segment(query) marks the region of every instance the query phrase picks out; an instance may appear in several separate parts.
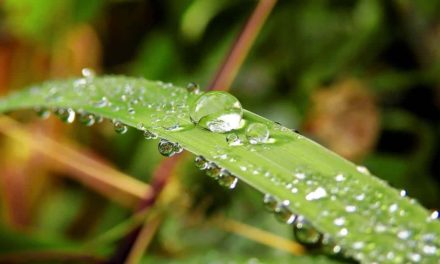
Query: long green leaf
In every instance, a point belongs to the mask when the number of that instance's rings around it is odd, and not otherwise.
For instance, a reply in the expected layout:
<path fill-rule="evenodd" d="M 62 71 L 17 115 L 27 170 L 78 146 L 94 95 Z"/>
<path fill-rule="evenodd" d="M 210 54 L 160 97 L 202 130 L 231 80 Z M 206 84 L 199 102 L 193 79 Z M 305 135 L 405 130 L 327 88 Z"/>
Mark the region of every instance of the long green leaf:
<path fill-rule="evenodd" d="M 440 256 L 440 223 L 414 200 L 406 197 L 403 191 L 395 190 L 379 179 L 371 175 L 365 168 L 357 166 L 308 139 L 280 125 L 248 111 L 244 111 L 245 127 L 235 132 L 243 138 L 245 129 L 250 123 L 258 122 L 266 124 L 270 129 L 270 135 L 274 142 L 267 144 L 231 146 L 226 141 L 227 134 L 213 133 L 195 125 L 189 119 L 188 106 L 198 95 L 189 92 L 185 89 L 161 82 L 154 82 L 143 79 L 112 76 L 108 77 L 82 78 L 62 81 L 53 81 L 12 94 L 0 101 L 0 112 L 32 107 L 67 108 L 89 112 L 110 119 L 116 120 L 139 129 L 144 127 L 169 141 L 177 142 L 187 150 L 195 154 L 200 155 L 228 170 L 240 179 L 264 193 L 274 195 L 279 201 L 290 200 L 289 207 L 294 213 L 302 215 L 312 223 L 316 228 L 342 247 L 346 254 L 366 263 L 379 262 L 383 263 L 420 262 L 435 263 Z"/>

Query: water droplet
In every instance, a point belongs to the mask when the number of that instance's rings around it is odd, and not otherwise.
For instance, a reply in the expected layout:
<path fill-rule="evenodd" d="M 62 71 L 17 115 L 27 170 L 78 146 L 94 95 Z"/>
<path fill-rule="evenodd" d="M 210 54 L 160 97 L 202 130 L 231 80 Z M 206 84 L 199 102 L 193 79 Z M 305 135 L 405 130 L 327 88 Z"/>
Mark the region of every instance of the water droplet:
<path fill-rule="evenodd" d="M 410 237 L 411 233 L 410 231 L 406 230 L 400 230 L 397 234 L 397 235 L 400 239 L 405 240 Z"/>
<path fill-rule="evenodd" d="M 209 162 L 202 156 L 197 156 L 195 159 L 195 165 L 198 169 L 203 170 L 207 169 L 208 168 L 208 164 Z"/>
<path fill-rule="evenodd" d="M 221 170 L 222 169 L 215 164 L 216 163 L 210 162 L 209 162 L 207 167 L 206 170 L 206 174 L 210 177 L 217 179 L 220 174 Z"/>
<path fill-rule="evenodd" d="M 190 106 L 190 117 L 192 122 L 213 132 L 222 133 L 230 131 L 239 128 L 241 124 L 243 111 L 240 102 L 233 96 L 225 92 L 213 91 L 200 95 Z"/>
<path fill-rule="evenodd" d="M 437 248 L 433 245 L 424 245 L 422 249 L 424 253 L 428 255 L 432 255 L 436 253 Z"/>
<path fill-rule="evenodd" d="M 158 145 L 158 149 L 161 155 L 166 156 L 164 157 L 169 157 L 173 156 L 176 152 L 176 144 L 165 139 L 160 139 L 160 141 Z"/>
<path fill-rule="evenodd" d="M 351 212 L 349 213 L 355 212 L 357 208 L 355 207 L 357 206 L 351 205 L 347 205 L 345 208 L 346 212 Z"/>
<path fill-rule="evenodd" d="M 402 189 L 401 191 L 400 189 L 400 193 L 399 193 L 401 197 L 406 197 L 407 195 L 407 191 Z"/>
<path fill-rule="evenodd" d="M 157 134 L 154 133 L 150 131 L 145 129 L 143 132 L 143 134 L 144 138 L 148 140 L 152 139 L 156 139 L 158 137 Z"/>
<path fill-rule="evenodd" d="M 83 112 L 82 114 L 81 112 L 79 119 L 80 123 L 86 126 L 92 126 L 95 122 L 95 116 L 93 114 L 85 112 Z"/>
<path fill-rule="evenodd" d="M 188 82 L 187 88 L 186 86 L 187 91 L 191 93 L 198 94 L 200 93 L 200 87 L 197 83 L 191 82 L 189 84 Z"/>
<path fill-rule="evenodd" d="M 298 216 L 298 217 L 295 222 L 294 227 L 294 235 L 296 240 L 302 244 L 312 246 L 318 244 L 322 239 L 322 234 L 318 231 L 302 216 Z"/>
<path fill-rule="evenodd" d="M 36 107 L 35 110 L 39 118 L 43 119 L 47 119 L 50 115 L 50 111 L 47 108 L 43 107 Z"/>
<path fill-rule="evenodd" d="M 115 132 L 119 134 L 125 134 L 128 130 L 127 126 L 121 122 L 119 121 L 113 121 L 113 124 Z"/>
<path fill-rule="evenodd" d="M 57 115 L 60 120 L 66 123 L 73 123 L 75 119 L 75 112 L 73 109 L 69 108 L 65 109 L 66 108 L 59 108 L 55 110 L 55 114 Z"/>
<path fill-rule="evenodd" d="M 237 146 L 242 145 L 242 143 L 239 137 L 236 133 L 231 133 L 226 136 L 226 140 L 230 147 L 231 146 Z"/>
<path fill-rule="evenodd" d="M 439 211 L 436 210 L 432 212 L 430 216 L 430 219 L 434 220 L 439 218 Z"/>
<path fill-rule="evenodd" d="M 333 222 L 336 226 L 342 226 L 344 225 L 346 221 L 344 217 L 340 217 L 336 218 Z"/>
<path fill-rule="evenodd" d="M 135 109 L 130 107 L 128 110 L 128 112 L 131 116 L 132 115 L 136 113 Z"/>
<path fill-rule="evenodd" d="M 327 196 L 327 193 L 325 189 L 321 187 L 318 187 L 317 189 L 307 194 L 305 198 L 310 201 L 315 200 L 317 200 L 323 198 Z"/>
<path fill-rule="evenodd" d="M 266 143 L 268 141 L 269 137 L 269 131 L 268 127 L 264 124 L 260 123 L 253 123 L 249 125 L 249 126 L 246 130 L 246 136 L 249 142 L 249 143 L 254 144 Z"/>
<path fill-rule="evenodd" d="M 89 68 L 83 68 L 81 72 L 83 77 L 89 80 L 94 78 L 96 75 L 95 71 Z"/>
<path fill-rule="evenodd" d="M 358 165 L 360 166 L 356 166 L 356 170 L 361 173 L 366 175 L 370 175 L 370 171 L 364 166 Z"/>
<path fill-rule="evenodd" d="M 421 255 L 417 253 L 410 253 L 409 252 L 408 257 L 412 262 L 420 262 L 421 259 Z"/>
<path fill-rule="evenodd" d="M 226 187 L 230 189 L 234 189 L 236 186 L 239 180 L 228 171 L 224 169 L 222 169 L 218 177 L 218 181 L 220 185 Z"/>
<path fill-rule="evenodd" d="M 105 97 L 103 97 L 96 102 L 95 101 L 94 106 L 98 108 L 102 108 L 107 106 L 109 105 L 109 101 L 108 101 L 107 97 L 103 96 Z"/>
<path fill-rule="evenodd" d="M 268 194 L 265 194 L 263 200 L 264 208 L 270 212 L 274 212 L 276 208 L 278 203 L 276 199 L 272 195 Z"/>
<path fill-rule="evenodd" d="M 336 175 L 335 179 L 337 182 L 341 182 L 345 180 L 346 178 L 344 174 L 340 173 Z"/>
<path fill-rule="evenodd" d="M 291 224 L 295 221 L 296 217 L 296 215 L 291 212 L 288 206 L 289 206 L 290 202 L 288 200 L 284 200 L 284 201 L 279 202 L 276 207 L 274 213 L 277 220 L 283 223 L 287 224 Z"/>

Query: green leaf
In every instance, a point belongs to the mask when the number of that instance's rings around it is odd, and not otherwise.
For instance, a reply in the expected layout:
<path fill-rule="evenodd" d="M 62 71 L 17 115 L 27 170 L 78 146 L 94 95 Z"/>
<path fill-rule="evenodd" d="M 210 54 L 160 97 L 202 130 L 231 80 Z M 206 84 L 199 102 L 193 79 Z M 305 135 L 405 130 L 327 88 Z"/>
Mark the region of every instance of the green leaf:
<path fill-rule="evenodd" d="M 149 81 L 144 79 L 111 76 L 109 77 L 94 77 L 49 82 L 15 93 L 0 101 L 0 112 L 36 107 L 65 108 L 69 107 L 79 111 L 86 111 L 109 119 L 113 119 L 138 129 L 143 127 L 172 142 L 177 142 L 187 150 L 197 155 L 202 155 L 207 159 L 228 170 L 240 179 L 264 193 L 273 195 L 279 201 L 287 200 L 292 211 L 305 217 L 322 233 L 343 248 L 346 254 L 366 263 L 379 262 L 415 262 L 419 261 L 434 262 L 440 257 L 440 223 L 414 200 L 403 196 L 404 192 L 393 189 L 381 180 L 373 176 L 363 167 L 357 166 L 308 139 L 280 125 L 248 111 L 244 111 L 245 126 L 233 132 L 243 138 L 247 127 L 252 123 L 259 122 L 267 125 L 270 130 L 270 136 L 274 142 L 254 145 L 248 143 L 238 146 L 229 146 L 225 139 L 228 134 L 214 133 L 194 125 L 189 119 L 188 106 L 198 95 L 166 83 Z"/>

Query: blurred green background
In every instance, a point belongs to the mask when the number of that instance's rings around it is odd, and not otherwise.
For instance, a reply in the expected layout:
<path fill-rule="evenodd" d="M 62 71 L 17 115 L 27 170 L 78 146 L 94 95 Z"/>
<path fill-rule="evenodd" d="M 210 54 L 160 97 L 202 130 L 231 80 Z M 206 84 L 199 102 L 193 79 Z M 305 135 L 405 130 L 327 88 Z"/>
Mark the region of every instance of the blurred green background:
<path fill-rule="evenodd" d="M 440 0 L 413 1 L 409 0 L 322 0 L 308 1 L 284 0 L 278 2 L 258 36 L 230 91 L 239 98 L 245 108 L 295 129 L 349 159 L 365 165 L 374 173 L 399 189 L 403 189 L 429 209 L 440 208 Z M 157 0 L 149 1 L 127 0 L 57 0 L 51 1 L 29 0 L 5 0 L 0 2 L 0 96 L 35 82 L 80 75 L 83 67 L 93 68 L 98 74 L 123 74 L 170 82 L 182 86 L 189 82 L 197 82 L 204 88 L 211 82 L 258 1 L 208 0 Z M 7 137 L 0 135 L 0 256 L 7 255 L 19 263 L 26 263 L 19 253 L 46 250 L 84 254 L 92 259 L 70 261 L 84 263 L 105 260 L 113 255 L 124 233 L 88 247 L 84 244 L 130 218 L 133 210 L 115 203 L 75 180 L 76 172 L 48 161 L 38 153 Z M 273 217 L 262 209 L 260 194 L 241 183 L 232 194 L 198 172 L 187 158 L 179 167 L 176 177 L 179 186 L 176 200 L 167 205 L 174 209 L 166 211 L 143 258 L 144 262 L 185 263 L 261 263 L 299 262 L 321 263 L 348 261 L 313 250 L 309 252 L 310 257 L 293 257 L 288 253 L 227 232 L 209 221 L 210 217 L 220 212 L 227 217 L 265 230 L 288 239 L 294 237 L 291 228 L 277 223 Z M 77 124 L 67 127 L 54 118 L 44 121 L 38 121 L 30 111 L 14 114 L 31 133 L 43 133 L 61 142 L 68 141 L 94 157 L 144 182 L 149 182 L 155 169 L 163 158 L 157 153 L 156 141 L 146 141 L 135 130 L 118 137 L 106 123 L 88 129 Z"/>

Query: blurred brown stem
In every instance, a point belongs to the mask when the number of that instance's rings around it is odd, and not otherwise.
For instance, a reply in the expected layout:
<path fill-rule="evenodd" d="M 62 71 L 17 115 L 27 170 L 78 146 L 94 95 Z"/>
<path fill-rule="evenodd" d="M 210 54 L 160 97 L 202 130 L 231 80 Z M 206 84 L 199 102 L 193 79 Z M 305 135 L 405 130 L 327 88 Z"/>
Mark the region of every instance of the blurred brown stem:
<path fill-rule="evenodd" d="M 233 45 L 229 53 L 214 78 L 209 87 L 209 90 L 229 90 L 231 85 L 249 52 L 268 16 L 278 0 L 260 0 L 257 6 Z"/>

